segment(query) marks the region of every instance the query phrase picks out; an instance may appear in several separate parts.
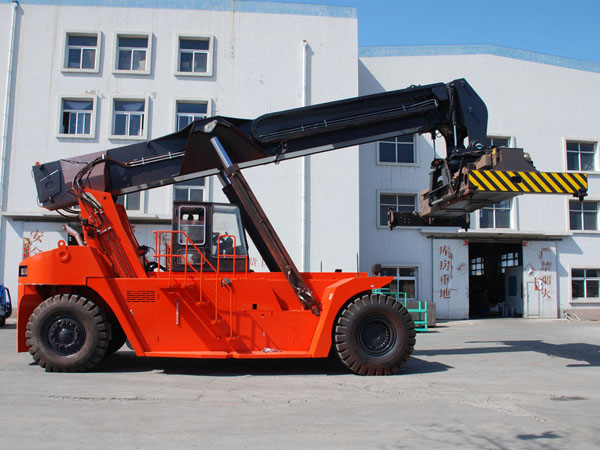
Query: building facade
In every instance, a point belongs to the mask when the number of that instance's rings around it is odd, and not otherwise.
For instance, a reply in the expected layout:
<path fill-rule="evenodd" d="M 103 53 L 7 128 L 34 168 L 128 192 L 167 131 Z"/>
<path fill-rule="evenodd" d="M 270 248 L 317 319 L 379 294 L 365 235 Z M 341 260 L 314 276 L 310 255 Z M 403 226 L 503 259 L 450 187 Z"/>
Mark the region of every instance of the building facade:
<path fill-rule="evenodd" d="M 435 146 L 430 136 L 422 136 L 396 143 L 396 157 L 390 155 L 382 142 L 361 147 L 361 256 L 364 267 L 377 262 L 398 278 L 398 288 L 420 299 L 435 301 L 439 317 L 456 319 L 497 314 L 552 318 L 563 317 L 566 310 L 584 316 L 598 310 L 599 242 L 598 214 L 599 182 L 597 146 L 599 135 L 596 103 L 600 98 L 600 65 L 493 46 L 361 47 L 359 63 L 360 93 L 366 94 L 402 88 L 416 83 L 423 84 L 466 78 L 486 103 L 489 111 L 488 138 L 491 145 L 524 148 L 540 171 L 588 173 L 590 191 L 584 202 L 562 195 L 523 195 L 471 214 L 470 230 L 417 227 L 387 231 L 382 213 L 390 206 L 400 210 L 418 209 L 418 193 L 427 186 L 429 164 L 435 155 L 445 157 L 444 141 L 438 138 Z"/>
<path fill-rule="evenodd" d="M 82 1 L 42 1 L 2 2 L 0 20 L 3 30 L 0 47 L 13 50 L 12 82 L 0 102 L 9 100 L 3 184 L 2 270 L 4 282 L 16 293 L 16 268 L 21 257 L 54 247 L 58 239 L 67 239 L 62 217 L 38 207 L 33 180 L 29 176 L 32 165 L 160 137 L 173 132 L 195 118 L 210 115 L 253 118 L 266 113 L 358 95 L 356 12 L 351 8 L 255 2 L 217 2 L 200 0 L 182 3 L 165 1 L 143 2 Z M 358 148 L 246 170 L 246 177 L 300 268 L 321 267 L 325 270 L 356 270 L 358 245 Z M 172 186 L 129 195 L 123 199 L 140 242 L 154 247 L 152 230 L 169 227 L 173 199 L 203 199 L 207 201 L 226 201 L 216 180 L 208 179 L 186 185 Z M 341 229 L 329 229 L 342 214 L 349 218 Z M 251 260 L 253 270 L 266 270 L 258 257 Z M 4 70 L 0 82 L 4 86 L 8 72 Z M 15 40 L 9 39 L 13 28 Z"/>
<path fill-rule="evenodd" d="M 382 264 L 382 273 L 396 276 L 392 288 L 412 298 L 436 302 L 438 319 L 503 313 L 531 317 L 562 317 L 565 310 L 584 312 L 599 309 L 600 254 L 598 234 L 598 127 L 595 121 L 600 65 L 487 46 L 358 48 L 356 12 L 354 8 L 248 1 L 147 2 L 98 0 L 74 1 L 32 0 L 0 3 L 1 47 L 8 63 L 0 73 L 0 103 L 4 108 L 0 204 L 0 270 L 4 283 L 16 292 L 18 262 L 24 257 L 55 247 L 58 239 L 68 240 L 64 217 L 38 207 L 30 166 L 155 138 L 176 131 L 197 118 L 213 115 L 253 118 L 264 113 L 365 94 L 466 77 L 489 107 L 489 143 L 525 148 L 540 171 L 582 171 L 589 174 L 589 195 L 582 204 L 564 196 L 523 196 L 472 214 L 472 229 L 409 227 L 388 230 L 382 214 L 390 207 L 407 211 L 418 209 L 418 193 L 427 186 L 430 160 L 445 153 L 442 142 L 426 136 L 404 137 L 246 170 L 245 174 L 299 268 L 308 271 L 370 271 L 372 264 Z M 139 241 L 153 247 L 153 230 L 169 228 L 172 200 L 225 201 L 218 182 L 212 178 L 123 196 L 120 200 L 128 210 Z M 267 270 L 251 248 L 253 270 Z"/>

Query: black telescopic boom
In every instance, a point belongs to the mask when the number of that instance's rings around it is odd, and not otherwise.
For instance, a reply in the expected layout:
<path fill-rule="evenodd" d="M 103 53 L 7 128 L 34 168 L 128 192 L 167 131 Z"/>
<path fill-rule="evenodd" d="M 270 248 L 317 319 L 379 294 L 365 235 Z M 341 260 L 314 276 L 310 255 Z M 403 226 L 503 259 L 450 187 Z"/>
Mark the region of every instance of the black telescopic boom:
<path fill-rule="evenodd" d="M 245 168 L 379 140 L 395 136 L 418 133 L 440 133 L 445 139 L 449 156 L 465 151 L 464 140 L 468 138 L 470 144 L 485 141 L 487 125 L 487 110 L 484 103 L 463 78 L 447 84 L 440 83 L 336 101 L 263 115 L 254 120 L 220 117 L 215 117 L 197 121 L 178 132 L 148 141 L 33 166 L 33 172 L 40 204 L 51 211 L 76 205 L 77 201 L 71 190 L 75 176 L 86 164 L 99 159 L 104 162 L 88 169 L 83 183 L 87 187 L 107 191 L 115 196 L 220 173 L 219 161 L 206 137 L 206 130 L 219 124 L 218 137 L 228 149 L 233 164 Z"/>

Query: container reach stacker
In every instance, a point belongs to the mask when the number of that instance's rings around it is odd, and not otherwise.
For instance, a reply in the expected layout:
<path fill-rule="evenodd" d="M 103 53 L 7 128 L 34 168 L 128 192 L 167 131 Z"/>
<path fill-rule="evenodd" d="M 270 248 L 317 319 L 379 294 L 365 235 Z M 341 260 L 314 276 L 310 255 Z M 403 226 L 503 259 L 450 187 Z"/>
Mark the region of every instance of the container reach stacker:
<path fill-rule="evenodd" d="M 364 375 L 395 374 L 411 355 L 415 343 L 415 329 L 410 314 L 400 301 L 375 291 L 391 283 L 392 277 L 370 276 L 366 273 L 300 273 L 243 176 L 243 169 L 407 134 L 426 133 L 445 139 L 446 156 L 432 161 L 428 188 L 421 193 L 421 210 L 413 214 L 388 211 L 389 227 L 414 224 L 467 226 L 468 212 L 525 193 L 567 193 L 582 199 L 587 193 L 587 180 L 584 174 L 538 172 L 523 149 L 486 147 L 487 110 L 483 101 L 463 78 L 447 83 L 439 83 L 332 102 L 263 115 L 253 120 L 225 117 L 211 117 L 194 122 L 178 132 L 149 141 L 32 166 L 40 205 L 48 210 L 64 210 L 75 214 L 80 229 L 72 230 L 77 246 L 60 241 L 55 249 L 31 256 L 20 263 L 18 273 L 17 351 L 29 351 L 37 363 L 48 371 L 74 372 L 90 370 L 127 341 L 138 356 L 200 358 L 325 358 L 334 355 L 352 372 Z M 219 178 L 229 203 L 174 202 L 171 230 L 155 231 L 154 249 L 138 244 L 124 207 L 115 201 L 121 195 L 213 175 Z M 252 272 L 249 267 L 247 238 L 251 239 L 270 272 Z"/>

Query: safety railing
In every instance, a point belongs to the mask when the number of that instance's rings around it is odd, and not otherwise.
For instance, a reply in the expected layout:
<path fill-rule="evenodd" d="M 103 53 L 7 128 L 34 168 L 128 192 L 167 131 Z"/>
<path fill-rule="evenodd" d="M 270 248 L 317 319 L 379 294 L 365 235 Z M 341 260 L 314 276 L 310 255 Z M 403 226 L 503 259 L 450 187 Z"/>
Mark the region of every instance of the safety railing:
<path fill-rule="evenodd" d="M 217 241 L 217 271 L 220 272 L 221 268 L 221 260 L 231 258 L 232 260 L 232 275 L 236 274 L 237 267 L 237 263 L 238 259 L 243 261 L 244 269 L 244 275 L 247 275 L 248 271 L 248 255 L 237 255 L 237 239 L 235 235 L 224 234 L 218 236 Z M 232 246 L 233 250 L 233 254 L 226 254 L 221 251 L 221 243 L 227 239 L 231 239 L 233 243 Z"/>
<path fill-rule="evenodd" d="M 218 273 L 218 271 L 204 255 L 202 251 L 198 248 L 184 231 L 154 231 L 155 237 L 155 254 L 152 256 L 155 258 L 159 268 L 163 267 L 168 274 L 170 285 L 173 279 L 174 266 L 178 261 L 182 260 L 184 285 L 187 284 L 189 270 L 202 278 L 204 271 L 204 267 L 208 266 L 213 272 Z M 184 254 L 173 253 L 173 235 L 183 236 L 185 239 L 183 246 L 184 250 Z M 192 264 L 189 260 L 191 249 L 201 258 L 198 264 Z M 164 266 L 160 263 L 164 260 Z M 164 273 L 159 270 L 158 274 Z M 195 266 L 199 266 L 199 271 Z M 165 240 L 164 236 L 168 236 Z"/>
<path fill-rule="evenodd" d="M 373 289 L 373 293 L 391 296 L 404 305 L 409 313 L 413 316 L 413 321 L 415 325 L 415 330 L 424 332 L 428 331 L 428 309 L 427 302 L 419 300 L 407 300 L 407 292 L 393 292 L 387 288 Z"/>

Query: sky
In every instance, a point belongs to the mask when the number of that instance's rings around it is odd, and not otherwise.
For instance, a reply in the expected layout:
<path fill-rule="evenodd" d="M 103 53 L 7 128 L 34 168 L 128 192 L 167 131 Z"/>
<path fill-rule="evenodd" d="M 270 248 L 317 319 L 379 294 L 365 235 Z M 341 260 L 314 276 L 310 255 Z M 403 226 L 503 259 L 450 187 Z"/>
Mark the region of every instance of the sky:
<path fill-rule="evenodd" d="M 600 63 L 600 0 L 378 0 L 278 0 L 286 2 L 308 3 L 343 6 L 357 7 L 359 46 L 469 44 L 491 44 L 552 55 Z"/>

